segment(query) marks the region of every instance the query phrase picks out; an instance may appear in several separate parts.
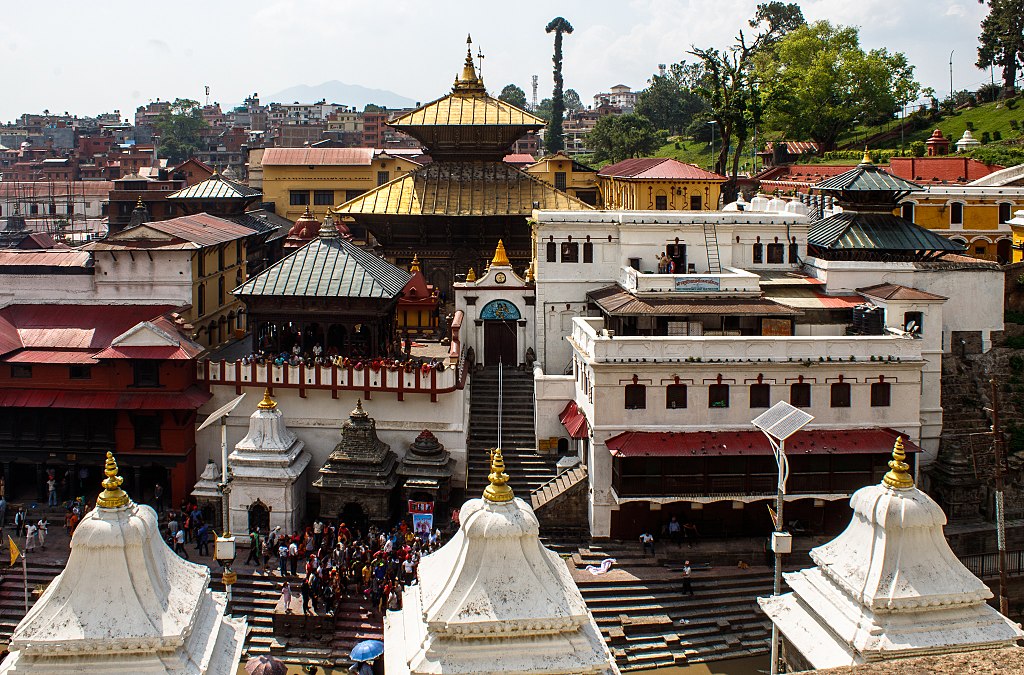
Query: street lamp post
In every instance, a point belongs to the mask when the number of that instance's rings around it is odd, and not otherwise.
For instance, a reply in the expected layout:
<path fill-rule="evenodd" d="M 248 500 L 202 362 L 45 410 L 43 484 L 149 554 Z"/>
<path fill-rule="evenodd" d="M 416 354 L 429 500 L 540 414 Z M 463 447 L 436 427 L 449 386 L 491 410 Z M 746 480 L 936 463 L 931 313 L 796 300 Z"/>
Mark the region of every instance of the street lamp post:
<path fill-rule="evenodd" d="M 815 417 L 781 400 L 752 421 L 753 425 L 765 434 L 771 446 L 777 462 L 778 470 L 776 502 L 776 510 L 772 520 L 774 528 L 771 541 L 774 559 L 773 596 L 779 596 L 781 591 L 783 555 L 792 552 L 792 535 L 785 531 L 785 523 L 783 519 L 784 500 L 789 471 L 788 461 L 785 454 L 785 441 L 811 421 Z M 780 671 L 780 658 L 778 626 L 774 621 L 772 626 L 770 674 L 777 675 Z"/>
<path fill-rule="evenodd" d="M 220 421 L 221 441 L 222 477 L 218 487 L 222 496 L 222 534 L 216 537 L 214 544 L 214 559 L 223 566 L 222 581 L 225 586 L 228 611 L 230 610 L 232 595 L 232 587 L 237 580 L 237 574 L 231 570 L 231 564 L 236 556 L 236 542 L 230 531 L 230 478 L 228 470 L 227 431 L 227 420 L 229 415 L 241 402 L 246 395 L 243 393 L 213 413 L 197 428 L 197 432 L 202 430 L 216 422 Z"/>

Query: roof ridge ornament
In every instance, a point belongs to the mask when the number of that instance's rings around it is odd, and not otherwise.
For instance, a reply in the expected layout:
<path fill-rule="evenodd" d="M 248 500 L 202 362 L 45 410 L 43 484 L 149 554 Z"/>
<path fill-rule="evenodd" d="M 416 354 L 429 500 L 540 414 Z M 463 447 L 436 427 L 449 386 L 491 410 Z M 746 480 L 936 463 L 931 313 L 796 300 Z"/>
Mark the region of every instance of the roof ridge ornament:
<path fill-rule="evenodd" d="M 361 399 L 357 399 L 356 409 L 351 410 L 350 417 L 354 419 L 364 419 L 369 417 L 363 408 L 361 403 Z"/>
<path fill-rule="evenodd" d="M 417 253 L 414 253 L 414 257 L 409 270 L 412 273 L 420 272 L 421 270 L 419 258 Z"/>
<path fill-rule="evenodd" d="M 473 60 L 471 35 L 467 35 L 467 52 L 461 76 L 456 78 L 453 88 L 453 93 L 486 93 L 482 78 L 478 76 Z"/>
<path fill-rule="evenodd" d="M 875 166 L 867 146 L 865 146 L 864 153 L 863 157 L 861 161 L 860 166 Z"/>
<path fill-rule="evenodd" d="M 491 455 L 491 470 L 488 476 L 489 484 L 485 489 L 483 493 L 483 498 L 488 501 L 495 503 L 504 503 L 511 502 L 514 498 L 514 494 L 511 488 L 507 484 L 509 480 L 509 476 L 505 471 L 505 466 L 502 455 L 501 448 L 495 448 Z"/>
<path fill-rule="evenodd" d="M 112 452 L 107 451 L 104 472 L 106 477 L 101 484 L 104 489 L 98 497 L 97 502 L 98 507 L 113 509 L 127 506 L 130 502 L 129 496 L 121 488 L 124 479 L 118 475 L 118 466 Z"/>
<path fill-rule="evenodd" d="M 276 409 L 278 404 L 271 396 L 270 389 L 266 387 L 263 399 L 258 403 L 258 409 L 263 410 L 272 410 Z"/>
<path fill-rule="evenodd" d="M 477 276 L 473 267 L 470 267 L 466 275 L 465 282 L 477 282 Z"/>
<path fill-rule="evenodd" d="M 509 267 L 510 263 L 502 240 L 500 238 L 490 265 L 495 266 L 500 266 Z"/>
<path fill-rule="evenodd" d="M 325 216 L 318 235 L 320 239 L 335 239 L 339 238 L 339 235 L 333 215 L 329 209 L 325 215 Z"/>
<path fill-rule="evenodd" d="M 902 436 L 898 436 L 894 444 L 892 455 L 893 459 L 888 464 L 891 470 L 884 475 L 883 482 L 886 486 L 897 489 L 907 489 L 915 487 L 913 478 L 909 472 L 909 466 L 905 461 L 906 457 L 902 440 Z"/>

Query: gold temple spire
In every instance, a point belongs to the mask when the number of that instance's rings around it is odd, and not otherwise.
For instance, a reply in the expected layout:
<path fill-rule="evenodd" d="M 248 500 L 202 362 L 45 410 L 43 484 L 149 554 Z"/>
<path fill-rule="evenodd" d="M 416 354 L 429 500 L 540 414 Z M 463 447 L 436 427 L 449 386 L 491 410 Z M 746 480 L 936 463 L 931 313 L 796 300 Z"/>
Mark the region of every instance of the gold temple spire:
<path fill-rule="evenodd" d="M 414 254 L 414 257 L 409 270 L 412 273 L 421 272 L 420 262 L 418 258 L 418 254 Z"/>
<path fill-rule="evenodd" d="M 867 146 L 865 146 L 864 153 L 861 163 L 863 165 L 873 165 L 873 161 L 868 150 Z"/>
<path fill-rule="evenodd" d="M 510 263 L 502 240 L 499 239 L 491 264 L 495 266 L 502 266 L 509 267 Z"/>
<path fill-rule="evenodd" d="M 474 268 L 471 267 L 467 273 L 465 281 L 468 282 L 477 282 L 477 276 L 475 272 Z"/>
<path fill-rule="evenodd" d="M 467 35 L 467 53 L 462 72 L 461 77 L 457 77 L 453 89 L 454 92 L 484 92 L 485 90 L 482 80 L 477 74 L 473 59 L 472 50 L 472 41 L 471 36 Z"/>
<path fill-rule="evenodd" d="M 118 467 L 115 459 L 112 453 L 108 451 L 106 455 L 106 459 L 104 473 L 106 477 L 102 482 L 103 492 L 101 492 L 97 500 L 97 506 L 105 508 L 117 508 L 125 506 L 130 503 L 129 497 L 121 488 L 124 479 L 118 475 Z"/>
<path fill-rule="evenodd" d="M 141 194 L 138 198 L 137 203 L 135 208 L 140 209 L 141 209 L 145 208 L 145 205 L 142 199 Z"/>
<path fill-rule="evenodd" d="M 258 405 L 258 409 L 263 410 L 273 410 L 277 408 L 277 403 L 271 396 L 269 388 L 268 387 L 265 391 L 263 398 Z"/>
<path fill-rule="evenodd" d="M 894 445 L 892 455 L 893 459 L 888 464 L 890 471 L 886 473 L 883 479 L 883 483 L 890 487 L 898 489 L 906 489 L 914 487 L 914 482 L 913 478 L 909 472 L 909 465 L 905 462 L 906 456 L 901 436 L 898 436 Z"/>
<path fill-rule="evenodd" d="M 496 503 L 503 503 L 512 501 L 514 498 L 514 494 L 511 488 L 507 485 L 509 477 L 505 471 L 505 467 L 500 447 L 495 449 L 492 453 L 491 458 L 491 471 L 488 477 L 490 483 L 485 489 L 483 493 L 483 498 L 488 501 Z"/>

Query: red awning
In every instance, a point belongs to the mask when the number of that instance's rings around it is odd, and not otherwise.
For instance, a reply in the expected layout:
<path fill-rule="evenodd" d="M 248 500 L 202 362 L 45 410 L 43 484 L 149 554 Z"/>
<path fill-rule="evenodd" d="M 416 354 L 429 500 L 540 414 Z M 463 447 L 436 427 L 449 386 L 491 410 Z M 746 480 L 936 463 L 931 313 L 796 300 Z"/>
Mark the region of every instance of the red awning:
<path fill-rule="evenodd" d="M 589 427 L 585 416 L 574 401 L 570 400 L 559 415 L 559 420 L 573 439 L 584 439 L 589 437 Z"/>
<path fill-rule="evenodd" d="M 766 437 L 760 431 L 732 431 L 728 432 L 624 432 L 607 440 L 606 445 L 614 457 L 641 457 L 740 456 L 773 455 L 772 450 Z M 790 456 L 817 454 L 884 454 L 891 451 L 897 436 L 904 437 L 904 448 L 907 453 L 920 452 L 921 448 L 889 427 L 845 430 L 801 430 L 786 441 L 786 454 Z"/>
<path fill-rule="evenodd" d="M 127 393 L 51 390 L 0 389 L 0 407 L 35 408 L 95 409 L 112 410 L 181 410 L 198 409 L 210 399 L 212 395 L 193 385 L 182 392 L 131 392 Z"/>
<path fill-rule="evenodd" d="M 166 346 L 115 346 L 109 347 L 95 354 L 95 359 L 141 359 L 164 360 L 187 360 L 192 357 L 179 346 L 170 345 Z"/>

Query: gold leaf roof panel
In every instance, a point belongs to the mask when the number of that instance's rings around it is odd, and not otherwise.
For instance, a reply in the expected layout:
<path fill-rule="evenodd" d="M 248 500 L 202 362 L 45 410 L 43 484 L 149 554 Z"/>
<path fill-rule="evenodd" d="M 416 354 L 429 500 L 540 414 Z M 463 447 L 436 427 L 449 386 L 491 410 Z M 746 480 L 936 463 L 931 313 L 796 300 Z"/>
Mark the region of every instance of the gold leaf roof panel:
<path fill-rule="evenodd" d="M 339 214 L 437 216 L 498 216 L 507 215 L 530 216 L 534 208 L 553 210 L 593 210 L 591 206 L 504 162 L 477 161 L 445 162 L 433 163 L 382 185 L 338 207 L 335 212 Z"/>
<path fill-rule="evenodd" d="M 472 93 L 457 91 L 403 115 L 389 122 L 390 126 L 400 128 L 416 126 L 519 126 L 540 128 L 545 124 L 544 120 L 508 103 L 479 92 Z"/>

